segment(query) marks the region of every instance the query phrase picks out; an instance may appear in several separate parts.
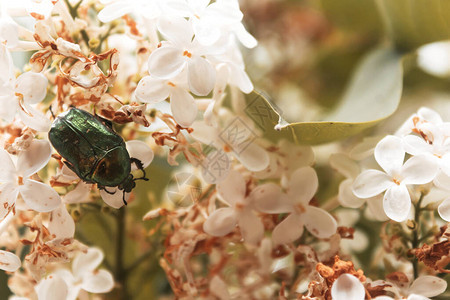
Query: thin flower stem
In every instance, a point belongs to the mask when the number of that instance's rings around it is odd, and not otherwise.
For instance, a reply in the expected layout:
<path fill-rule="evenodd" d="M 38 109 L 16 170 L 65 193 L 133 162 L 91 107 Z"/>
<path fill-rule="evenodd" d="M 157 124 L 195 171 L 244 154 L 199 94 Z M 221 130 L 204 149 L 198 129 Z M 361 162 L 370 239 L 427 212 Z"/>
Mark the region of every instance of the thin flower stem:
<path fill-rule="evenodd" d="M 124 258 L 125 237 L 126 227 L 125 229 L 126 206 L 123 206 L 119 211 L 117 218 L 117 226 L 116 249 L 116 253 L 115 276 L 116 280 L 119 284 L 119 299 L 128 299 L 127 286 L 126 284 L 127 280 L 127 274 L 124 267 L 123 256 Z"/>
<path fill-rule="evenodd" d="M 416 204 L 415 205 L 415 209 L 414 220 L 416 224 L 416 225 L 413 231 L 412 244 L 412 248 L 414 249 L 419 247 L 420 241 L 419 237 L 420 223 L 421 203 L 424 197 L 424 193 L 421 193 L 420 197 Z M 418 278 L 419 273 L 418 266 L 418 261 L 415 257 L 412 262 L 413 266 L 413 269 L 414 279 Z"/>
<path fill-rule="evenodd" d="M 73 19 L 75 19 L 78 15 L 77 10 L 82 1 L 80 0 L 76 5 L 72 7 L 69 1 L 70 0 L 66 0 L 64 1 L 68 8 L 69 12 Z M 83 28 L 80 32 L 82 37 L 88 48 L 89 48 L 89 37 L 84 29 Z"/>

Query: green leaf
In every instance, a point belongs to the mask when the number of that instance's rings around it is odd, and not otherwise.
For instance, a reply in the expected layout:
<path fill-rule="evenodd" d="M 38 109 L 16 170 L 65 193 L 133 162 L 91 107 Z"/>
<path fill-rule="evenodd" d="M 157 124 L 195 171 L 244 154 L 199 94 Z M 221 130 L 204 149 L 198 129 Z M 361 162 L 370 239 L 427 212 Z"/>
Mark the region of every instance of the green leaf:
<path fill-rule="evenodd" d="M 415 49 L 421 45 L 450 38 L 450 1 L 444 0 L 378 0 L 378 4 L 382 14 L 389 34 L 395 45 L 399 50 L 407 52 Z"/>
<path fill-rule="evenodd" d="M 309 122 L 287 123 L 282 117 L 282 112 L 260 93 L 254 92 L 246 96 L 247 107 L 245 111 L 262 130 L 264 137 L 274 142 L 284 138 L 299 144 L 316 144 L 325 143 L 349 137 L 375 125 L 391 115 L 397 109 L 401 96 L 403 79 L 402 56 L 390 48 L 373 50 L 359 65 L 343 98 L 335 109 L 322 117 L 321 121 Z"/>

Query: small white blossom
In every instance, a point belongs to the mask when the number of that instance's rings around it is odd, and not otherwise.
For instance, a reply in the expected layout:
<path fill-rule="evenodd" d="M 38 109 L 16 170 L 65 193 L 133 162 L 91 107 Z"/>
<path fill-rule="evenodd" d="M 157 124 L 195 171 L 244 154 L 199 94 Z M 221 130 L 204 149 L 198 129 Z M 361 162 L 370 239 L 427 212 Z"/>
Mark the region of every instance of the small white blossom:
<path fill-rule="evenodd" d="M 272 233 L 272 239 L 275 245 L 293 242 L 302 236 L 304 225 L 310 233 L 319 238 L 328 238 L 336 232 L 337 226 L 336 220 L 327 212 L 320 208 L 309 205 L 310 200 L 312 199 L 318 188 L 318 180 L 317 175 L 314 169 L 310 167 L 302 167 L 293 173 L 290 179 L 288 188 L 287 195 L 281 193 L 278 186 L 274 184 L 267 184 L 259 186 L 253 191 L 254 196 L 256 200 L 255 205 L 258 210 L 267 213 L 290 213 L 283 221 L 276 226 Z"/>
<path fill-rule="evenodd" d="M 192 26 L 188 21 L 181 17 L 161 17 L 158 23 L 158 30 L 169 40 L 161 45 L 162 46 L 152 52 L 149 58 L 148 65 L 149 73 L 153 76 L 162 79 L 172 79 L 186 69 L 186 74 L 189 88 L 192 93 L 199 96 L 204 96 L 211 92 L 214 87 L 216 72 L 214 67 L 205 56 L 211 53 L 211 49 L 206 47 L 202 47 L 193 36 Z"/>
<path fill-rule="evenodd" d="M 219 208 L 209 215 L 203 226 L 204 231 L 209 234 L 215 236 L 223 236 L 233 231 L 238 224 L 244 240 L 251 244 L 257 244 L 263 238 L 264 228 L 260 218 L 253 212 L 254 195 L 253 191 L 249 196 L 246 196 L 246 183 L 242 175 L 236 171 L 231 171 L 226 179 L 217 184 L 217 190 L 224 202 L 230 207 Z"/>
<path fill-rule="evenodd" d="M 0 69 L 2 69 L 2 76 L 0 76 L 0 83 L 3 87 L 0 91 L 0 117 L 4 119 L 7 123 L 12 123 L 15 117 L 18 116 L 24 124 L 38 131 L 48 131 L 50 127 L 50 120 L 40 111 L 33 106 L 40 102 L 45 98 L 48 81 L 46 77 L 41 73 L 29 72 L 24 73 L 16 78 L 13 73 L 14 68 L 11 56 L 4 45 L 0 45 Z"/>
<path fill-rule="evenodd" d="M 378 163 L 385 172 L 372 169 L 364 171 L 356 178 L 353 184 L 353 191 L 358 198 L 368 198 L 373 197 L 385 191 L 383 202 L 384 211 L 389 218 L 398 222 L 404 221 L 408 216 L 411 206 L 411 198 L 407 186 L 413 184 L 424 184 L 433 180 L 437 174 L 439 167 L 435 160 L 429 155 L 424 154 L 411 157 L 404 164 L 405 152 L 401 138 L 393 136 L 388 136 L 379 142 L 375 149 L 375 158 Z"/>
<path fill-rule="evenodd" d="M 20 194 L 26 205 L 30 208 L 39 212 L 50 212 L 59 206 L 61 202 L 59 194 L 51 187 L 41 182 L 29 178 L 45 166 L 50 159 L 51 149 L 49 142 L 45 140 L 34 140 L 27 150 L 20 152 L 16 164 L 14 164 L 9 154 L 3 149 L 0 150 L 0 159 L 1 163 L 0 168 L 0 192 L 1 190 L 0 199 L 2 205 L 0 205 L 0 217 L 4 218 L 9 211 L 14 207 L 18 195 Z"/>
<path fill-rule="evenodd" d="M 103 260 L 104 256 L 102 251 L 97 248 L 89 248 L 86 253 L 78 254 L 73 261 L 71 271 L 67 269 L 59 269 L 54 272 L 54 274 L 62 278 L 67 286 L 68 288 L 68 293 L 66 298 L 58 298 L 60 299 L 73 300 L 77 299 L 79 293 L 82 290 L 92 293 L 106 293 L 112 290 L 114 286 L 114 281 L 113 277 L 109 271 L 102 269 L 97 269 Z"/>

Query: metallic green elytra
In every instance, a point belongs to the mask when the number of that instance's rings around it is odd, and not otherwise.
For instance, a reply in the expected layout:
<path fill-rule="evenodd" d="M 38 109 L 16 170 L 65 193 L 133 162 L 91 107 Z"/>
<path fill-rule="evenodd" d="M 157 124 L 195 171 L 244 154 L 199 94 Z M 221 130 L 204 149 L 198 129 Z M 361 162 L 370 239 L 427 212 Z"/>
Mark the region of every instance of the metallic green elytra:
<path fill-rule="evenodd" d="M 130 192 L 135 186 L 135 180 L 140 179 L 146 180 L 145 175 L 141 178 L 135 179 L 131 173 L 131 163 L 135 163 L 142 171 L 142 165 L 139 160 L 130 157 L 123 139 L 102 119 L 83 110 L 75 108 L 71 108 L 70 110 L 59 115 L 55 118 L 48 135 L 51 143 L 58 153 L 65 159 L 64 163 L 84 181 L 90 183 L 96 183 L 100 188 L 111 194 L 105 187 L 117 187 L 124 192 L 123 200 L 126 205 L 125 192 Z"/>

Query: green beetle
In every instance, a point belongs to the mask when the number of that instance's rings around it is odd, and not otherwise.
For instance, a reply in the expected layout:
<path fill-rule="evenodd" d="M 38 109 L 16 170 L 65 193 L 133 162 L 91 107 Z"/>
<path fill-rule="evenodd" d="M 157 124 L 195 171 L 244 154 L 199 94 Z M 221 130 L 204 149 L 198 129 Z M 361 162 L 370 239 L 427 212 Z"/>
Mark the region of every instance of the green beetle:
<path fill-rule="evenodd" d="M 145 176 L 142 163 L 138 159 L 130 158 L 124 141 L 112 128 L 111 123 L 108 121 L 77 108 L 71 108 L 70 110 L 59 115 L 55 119 L 48 134 L 50 142 L 59 154 L 65 159 L 64 163 L 81 178 L 85 182 L 97 184 L 98 188 L 104 190 L 110 194 L 115 194 L 106 189 L 106 187 L 118 187 L 118 189 L 123 191 L 123 200 L 126 205 L 125 193 L 129 193 L 135 186 L 135 180 L 148 180 Z M 143 171 L 143 176 L 139 178 L 135 178 L 131 173 L 131 163 L 135 163 L 138 168 Z"/>

